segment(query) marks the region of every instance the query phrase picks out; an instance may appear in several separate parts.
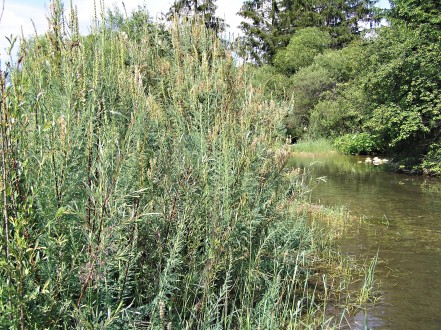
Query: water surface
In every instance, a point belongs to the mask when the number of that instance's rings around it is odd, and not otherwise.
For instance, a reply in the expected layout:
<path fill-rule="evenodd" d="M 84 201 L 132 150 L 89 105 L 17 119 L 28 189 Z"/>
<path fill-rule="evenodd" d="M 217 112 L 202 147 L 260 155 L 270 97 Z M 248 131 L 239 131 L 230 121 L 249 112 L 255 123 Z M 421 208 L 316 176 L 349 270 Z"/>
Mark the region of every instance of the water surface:
<path fill-rule="evenodd" d="M 410 176 L 388 172 L 383 166 L 375 166 L 364 162 L 365 157 L 333 156 L 293 157 L 292 166 L 310 168 L 314 177 L 326 177 L 326 182 L 321 182 L 312 193 L 312 202 L 328 205 L 346 205 L 352 214 L 364 217 L 365 221 L 353 227 L 340 243 L 342 251 L 360 258 L 372 257 L 379 251 L 380 262 L 376 271 L 376 279 L 380 282 L 381 302 L 374 308 L 369 310 L 367 316 L 369 329 L 441 329 L 441 182 L 427 177 Z M 353 320 L 352 329 L 364 329 L 364 315 L 360 314 Z"/>

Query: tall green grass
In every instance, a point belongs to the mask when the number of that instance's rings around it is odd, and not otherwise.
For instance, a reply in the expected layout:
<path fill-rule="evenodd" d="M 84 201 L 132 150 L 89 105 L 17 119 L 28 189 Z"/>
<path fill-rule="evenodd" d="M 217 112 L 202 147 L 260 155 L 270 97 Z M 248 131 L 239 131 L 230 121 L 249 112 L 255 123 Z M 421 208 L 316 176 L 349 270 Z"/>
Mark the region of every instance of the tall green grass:
<path fill-rule="evenodd" d="M 307 216 L 296 211 L 295 201 L 302 182 L 299 173 L 284 171 L 290 152 L 281 142 L 278 127 L 283 115 L 273 102 L 251 87 L 246 69 L 237 66 L 218 38 L 197 23 L 181 25 L 176 22 L 168 28 L 145 24 L 133 34 L 114 30 L 96 18 L 92 33 L 86 37 L 79 36 L 75 10 L 64 18 L 60 1 L 51 3 L 50 29 L 47 34 L 23 41 L 20 47 L 21 60 L 9 69 L 2 74 L 1 135 L 1 184 L 3 225 L 1 230 L 0 289 L 0 327 L 16 329 L 76 328 L 81 329 L 295 329 L 327 324 L 323 309 L 308 281 L 314 244 L 313 233 L 306 220 Z"/>
<path fill-rule="evenodd" d="M 318 153 L 325 153 L 336 152 L 336 150 L 331 141 L 326 139 L 303 139 L 294 144 L 293 149 L 295 152 Z"/>

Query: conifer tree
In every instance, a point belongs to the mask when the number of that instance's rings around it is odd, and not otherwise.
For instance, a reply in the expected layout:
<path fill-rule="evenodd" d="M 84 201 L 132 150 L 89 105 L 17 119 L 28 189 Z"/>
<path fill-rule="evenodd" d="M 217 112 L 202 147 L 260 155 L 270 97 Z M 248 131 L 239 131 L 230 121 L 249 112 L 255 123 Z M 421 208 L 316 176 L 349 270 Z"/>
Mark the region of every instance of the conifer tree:
<path fill-rule="evenodd" d="M 346 45 L 360 34 L 360 23 L 373 20 L 376 12 L 374 5 L 377 0 L 256 0 L 246 0 L 239 13 L 244 19 L 240 26 L 245 35 L 244 40 L 244 46 L 251 58 L 258 64 L 271 63 L 278 48 L 287 46 L 291 37 L 297 30 L 307 27 L 318 27 L 328 32 L 333 38 L 333 48 L 340 48 Z"/>
<path fill-rule="evenodd" d="M 218 6 L 215 4 L 216 0 L 176 0 L 169 10 L 166 16 L 170 20 L 176 15 L 179 17 L 189 17 L 187 18 L 203 17 L 204 20 L 207 27 L 212 29 L 216 31 L 223 31 L 225 28 L 225 23 L 223 19 L 216 17 L 215 13 Z"/>
<path fill-rule="evenodd" d="M 434 29 L 432 30 L 441 30 L 441 2 L 438 0 L 418 0 L 414 1 L 406 0 L 390 0 L 391 8 L 388 13 L 389 19 L 391 19 L 393 24 L 405 23 L 409 25 L 413 25 L 418 27 L 424 24 L 431 25 Z"/>
<path fill-rule="evenodd" d="M 238 14 L 246 20 L 241 22 L 240 27 L 245 35 L 243 45 L 250 57 L 259 64 L 270 62 L 275 53 L 276 49 L 284 44 L 280 45 L 280 34 L 283 30 L 279 24 L 279 20 L 280 14 L 277 1 L 275 0 L 250 0 L 244 2 L 243 6 Z"/>

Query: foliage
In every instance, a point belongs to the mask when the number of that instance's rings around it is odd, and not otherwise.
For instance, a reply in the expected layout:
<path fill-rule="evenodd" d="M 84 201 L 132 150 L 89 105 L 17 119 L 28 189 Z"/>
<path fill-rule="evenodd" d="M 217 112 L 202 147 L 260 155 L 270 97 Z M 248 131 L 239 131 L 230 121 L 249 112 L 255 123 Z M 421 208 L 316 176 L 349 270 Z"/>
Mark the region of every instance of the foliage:
<path fill-rule="evenodd" d="M 378 12 L 370 1 L 354 4 L 360 11 L 352 16 L 345 10 L 347 2 L 341 2 L 339 7 L 327 7 L 332 1 L 307 2 L 254 0 L 244 2 L 241 15 L 249 21 L 242 23 L 248 50 L 257 64 L 270 63 L 274 66 L 264 66 L 254 81 L 255 86 L 260 85 L 266 94 L 281 100 L 287 100 L 286 115 L 283 121 L 288 135 L 295 141 L 305 136 L 316 138 L 333 138 L 344 136 L 336 142 L 348 153 L 371 152 L 380 150 L 394 156 L 397 161 L 407 167 L 430 173 L 438 173 L 441 136 L 441 102 L 439 69 L 441 65 L 440 7 L 437 1 L 421 1 L 397 0 L 391 1 L 392 8 L 385 11 L 385 15 L 390 21 L 390 25 L 371 31 L 364 39 L 346 38 L 351 19 L 355 17 L 376 20 Z M 321 5 L 320 11 L 314 10 L 316 5 Z"/>
<path fill-rule="evenodd" d="M 341 48 L 360 36 L 360 22 L 368 23 L 375 21 L 376 10 L 374 5 L 376 1 L 368 0 L 345 1 L 327 0 L 314 1 L 274 0 L 247 0 L 243 5 L 239 13 L 244 19 L 240 26 L 244 33 L 244 46 L 250 58 L 258 64 L 271 64 L 278 50 L 287 46 L 292 36 L 299 30 L 309 27 L 317 27 L 332 36 L 332 44 L 334 48 Z"/>
<path fill-rule="evenodd" d="M 422 162 L 421 167 L 425 174 L 440 176 L 441 176 L 441 144 L 439 143 L 432 143 L 427 153 L 424 157 Z"/>
<path fill-rule="evenodd" d="M 276 68 L 288 75 L 297 72 L 300 68 L 308 66 L 313 62 L 315 56 L 322 53 L 326 49 L 328 48 L 331 42 L 331 39 L 328 33 L 322 31 L 314 27 L 302 29 L 295 33 L 291 39 L 287 47 L 278 51 L 274 59 L 274 64 Z"/>
<path fill-rule="evenodd" d="M 302 69 L 295 75 L 291 77 L 291 87 L 293 91 L 293 105 L 291 113 L 295 116 L 298 117 L 303 126 L 308 127 L 311 113 L 311 110 L 318 101 L 323 92 L 332 88 L 336 85 L 333 79 L 325 69 L 314 65 Z"/>
<path fill-rule="evenodd" d="M 437 12 L 439 17 L 440 8 L 435 6 L 432 2 L 418 4 L 404 1 L 394 1 L 391 13 L 392 19 L 392 26 L 382 29 L 377 37 L 370 46 L 371 55 L 367 59 L 368 68 L 362 81 L 364 92 L 370 101 L 367 108 L 368 112 L 365 123 L 366 129 L 371 131 L 379 137 L 383 144 L 383 148 L 392 153 L 396 154 L 398 159 L 407 159 L 407 163 L 417 165 L 422 162 L 425 156 L 431 150 L 431 155 L 438 148 L 430 146 L 440 143 L 441 113 L 441 95 L 438 87 L 441 83 L 439 72 L 439 68 L 441 64 L 441 34 L 437 23 L 422 13 L 427 9 L 429 16 Z"/>
<path fill-rule="evenodd" d="M 377 144 L 376 139 L 373 135 L 366 133 L 358 133 L 356 134 L 350 134 L 344 135 L 338 138 L 334 142 L 334 146 L 339 150 L 346 154 L 367 154 L 378 151 L 378 142 Z"/>
<path fill-rule="evenodd" d="M 437 27 L 439 28 L 441 24 L 441 19 L 439 14 L 440 8 L 439 1 L 435 0 L 418 1 L 406 0 L 391 0 L 391 9 L 388 13 L 388 18 L 392 20 L 394 24 L 399 24 L 405 22 L 410 25 L 418 27 L 422 24 L 429 24 L 436 28 Z"/>
<path fill-rule="evenodd" d="M 338 86 L 336 91 L 326 92 L 321 95 L 321 99 L 316 103 L 311 111 L 310 120 L 310 135 L 317 137 L 335 138 L 348 133 L 355 133 L 360 131 L 364 117 L 361 110 L 364 105 L 362 93 L 356 88 Z"/>
<path fill-rule="evenodd" d="M 310 132 L 312 136 L 317 136 L 334 138 L 349 133 L 355 133 L 360 131 L 366 115 L 366 110 L 368 101 L 359 83 L 361 67 L 359 59 L 363 57 L 364 50 L 362 46 L 355 44 L 338 51 L 331 51 L 317 57 L 315 61 L 328 72 L 328 74 L 334 81 L 333 87 L 322 92 L 318 100 L 310 111 Z"/>
<path fill-rule="evenodd" d="M 313 59 L 313 63 L 327 70 L 329 73 L 337 83 L 345 83 L 353 79 L 357 78 L 359 73 L 364 66 L 360 59 L 364 57 L 365 50 L 361 42 L 355 42 L 339 50 L 326 50 L 318 55 Z"/>
<path fill-rule="evenodd" d="M 71 40 L 61 20 L 52 20 L 51 32 L 21 45 L 22 60 L 1 74 L 1 209 L 3 225 L 0 230 L 0 328 L 43 329 L 137 329 L 141 328 L 238 329 L 263 327 L 269 329 L 327 326 L 322 301 L 329 299 L 329 287 L 322 288 L 323 295 L 319 298 L 317 285 L 309 281 L 321 241 L 307 222 L 307 214 L 296 211 L 296 203 L 301 201 L 305 188 L 300 173 L 285 169 L 290 149 L 280 143 L 279 124 L 284 114 L 277 105 L 250 84 L 250 74 L 246 67 L 236 67 L 231 55 L 213 33 L 198 24 L 187 26 L 174 22 L 167 32 L 152 30 L 148 23 L 141 34 L 137 27 L 136 38 L 127 37 L 105 24 L 96 24 L 89 36 Z M 122 27 L 136 25 L 140 13 L 135 13 Z M 6 85 L 6 73 L 11 79 Z"/>
<path fill-rule="evenodd" d="M 150 16 L 145 5 L 143 6 L 138 6 L 138 8 L 131 13 L 129 18 L 125 18 L 125 16 L 120 10 L 118 6 L 114 5 L 114 7 L 112 10 L 108 9 L 105 23 L 108 28 L 115 32 L 119 32 L 126 35 L 128 39 L 129 38 L 133 40 L 140 41 L 146 29 L 148 29 L 151 33 L 155 30 L 158 30 L 159 26 L 154 27 Z"/>
<path fill-rule="evenodd" d="M 287 76 L 281 73 L 273 66 L 267 65 L 262 65 L 264 66 L 256 67 L 250 66 L 249 70 L 253 71 L 252 83 L 255 88 L 261 88 L 268 97 L 269 99 L 272 98 L 282 100 L 288 98 L 291 92 L 290 80 Z"/>
<path fill-rule="evenodd" d="M 374 141 L 344 136 L 337 143 L 342 145 L 342 149 L 349 153 L 370 152 L 376 149 L 395 155 L 396 160 L 411 168 L 420 168 L 424 162 L 424 172 L 435 172 L 438 167 L 439 151 L 441 120 L 441 99 L 438 87 L 441 83 L 438 69 L 441 65 L 441 36 L 437 19 L 440 8 L 431 2 L 423 3 L 404 1 L 394 1 L 392 9 L 388 14 L 392 21 L 390 26 L 379 29 L 377 33 L 363 43 L 355 44 L 338 51 L 327 51 L 315 57 L 311 67 L 302 69 L 292 77 L 293 86 L 299 93 L 293 93 L 295 105 L 297 101 L 296 122 L 309 125 L 308 132 L 309 136 L 337 137 L 343 134 L 365 132 L 366 136 L 375 136 Z M 305 87 L 299 89 L 296 85 L 297 78 Z M 329 86 L 323 85 L 324 77 L 328 77 Z"/>
<path fill-rule="evenodd" d="M 166 15 L 169 21 L 172 21 L 175 15 L 179 17 L 193 18 L 201 18 L 204 22 L 206 27 L 212 29 L 217 32 L 221 32 L 225 30 L 226 26 L 224 19 L 216 17 L 215 13 L 217 8 L 216 4 L 216 0 L 175 0 L 171 7 Z"/>
<path fill-rule="evenodd" d="M 440 109 L 441 100 L 439 92 L 435 86 L 439 85 L 440 81 L 437 68 L 441 65 L 440 43 L 433 43 L 426 39 L 424 31 L 412 30 L 389 29 L 382 34 L 374 45 L 376 55 L 371 60 L 371 71 L 366 80 L 365 88 L 367 93 L 372 99 L 372 105 L 373 109 L 372 120 L 369 124 L 373 129 L 377 129 L 385 138 L 386 143 L 393 147 L 403 141 L 410 139 L 421 139 L 425 135 L 425 139 L 440 127 Z"/>
<path fill-rule="evenodd" d="M 349 83 L 357 77 L 360 65 L 357 58 L 363 50 L 357 43 L 341 50 L 328 50 L 321 54 L 316 55 L 309 66 L 303 67 L 290 78 L 290 95 L 292 95 L 292 106 L 285 121 L 289 134 L 300 138 L 306 131 L 311 137 L 333 137 L 356 130 L 362 117 L 359 105 L 361 96 L 357 89 Z"/>
<path fill-rule="evenodd" d="M 247 60 L 251 60 L 260 65 L 265 63 L 270 64 L 272 58 L 279 47 L 284 46 L 280 39 L 280 30 L 277 15 L 279 11 L 277 0 L 249 0 L 244 2 L 239 14 L 246 20 L 240 23 L 240 27 L 246 36 L 241 38 L 242 42 L 242 46 L 247 54 Z"/>
<path fill-rule="evenodd" d="M 285 128 L 287 137 L 290 139 L 292 143 L 293 143 L 297 142 L 300 138 L 302 138 L 305 133 L 307 133 L 308 128 L 305 125 L 304 118 L 292 112 L 292 105 L 288 110 L 286 115 L 283 121 L 283 124 Z"/>

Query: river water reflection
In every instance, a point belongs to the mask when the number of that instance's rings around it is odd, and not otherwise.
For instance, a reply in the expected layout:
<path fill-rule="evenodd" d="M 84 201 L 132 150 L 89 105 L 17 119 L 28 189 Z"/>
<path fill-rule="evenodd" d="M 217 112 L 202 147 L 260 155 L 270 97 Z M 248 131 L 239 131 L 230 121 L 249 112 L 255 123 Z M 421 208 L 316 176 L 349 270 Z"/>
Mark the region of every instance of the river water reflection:
<path fill-rule="evenodd" d="M 326 182 L 322 182 L 314 189 L 311 197 L 313 203 L 320 203 L 326 205 L 346 205 L 353 215 L 363 216 L 366 220 L 359 225 L 355 225 L 339 243 L 343 252 L 359 257 L 372 257 L 379 251 L 380 262 L 376 270 L 376 278 L 380 283 L 382 301 L 374 308 L 368 311 L 367 322 L 370 329 L 441 329 L 441 182 L 430 178 L 410 176 L 388 172 L 383 167 L 365 163 L 363 157 L 334 156 L 313 157 L 293 156 L 292 166 L 309 168 L 313 177 L 326 177 Z M 352 329 L 364 329 L 364 315 L 358 315 L 350 325 Z"/>

